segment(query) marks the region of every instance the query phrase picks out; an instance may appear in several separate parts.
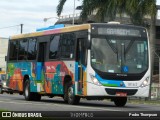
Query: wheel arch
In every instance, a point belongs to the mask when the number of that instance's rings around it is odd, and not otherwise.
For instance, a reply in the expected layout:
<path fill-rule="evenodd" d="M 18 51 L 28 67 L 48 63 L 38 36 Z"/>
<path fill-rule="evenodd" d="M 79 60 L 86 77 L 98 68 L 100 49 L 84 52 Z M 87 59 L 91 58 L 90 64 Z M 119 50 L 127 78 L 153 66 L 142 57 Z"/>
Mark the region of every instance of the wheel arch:
<path fill-rule="evenodd" d="M 71 82 L 72 82 L 72 79 L 70 75 L 66 75 L 64 78 L 63 86 L 64 84 L 64 87 L 66 83 Z"/>
<path fill-rule="evenodd" d="M 64 78 L 63 85 L 63 91 L 65 94 L 65 89 L 67 88 L 65 88 L 68 83 L 69 83 L 73 84 L 72 79 L 70 75 L 66 75 Z"/>

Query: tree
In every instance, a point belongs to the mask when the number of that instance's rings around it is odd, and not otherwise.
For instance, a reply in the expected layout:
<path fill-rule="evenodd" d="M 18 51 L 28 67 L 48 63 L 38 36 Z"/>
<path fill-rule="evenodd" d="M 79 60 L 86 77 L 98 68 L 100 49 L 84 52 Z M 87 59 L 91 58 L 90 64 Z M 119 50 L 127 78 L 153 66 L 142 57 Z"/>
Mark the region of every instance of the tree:
<path fill-rule="evenodd" d="M 123 13 L 128 14 L 126 15 L 130 16 L 131 20 L 132 23 L 138 25 L 144 25 L 144 17 L 147 15 L 152 16 L 153 19 L 156 14 L 156 0 L 82 0 L 82 9 L 81 16 L 83 19 L 84 21 L 90 14 L 91 16 L 93 12 L 96 12 L 96 18 L 98 18 L 100 22 L 104 22 L 104 21 L 106 17 L 110 19 L 108 20 L 114 20 L 116 16 L 116 14 L 120 14 L 121 15 Z M 66 0 L 59 0 L 59 3 L 57 7 L 57 15 L 59 16 L 61 13 L 63 9 L 64 3 L 65 5 Z"/>
<path fill-rule="evenodd" d="M 118 1 L 124 1 L 122 0 L 82 0 L 82 8 L 81 17 L 84 19 L 82 20 L 87 19 L 87 16 L 92 14 L 93 11 L 97 10 L 97 15 L 101 22 L 105 21 L 104 20 L 104 17 L 106 17 L 106 14 L 112 21 L 115 17 L 115 13 L 116 14 L 117 7 L 114 7 L 118 5 L 116 4 L 120 2 Z M 62 14 L 61 13 L 63 9 L 64 3 L 65 5 L 66 0 L 59 0 L 59 3 L 57 7 L 57 14 L 58 16 Z"/>
<path fill-rule="evenodd" d="M 59 3 L 57 7 L 57 15 L 60 16 L 63 9 L 64 3 L 65 5 L 66 0 L 59 0 Z"/>

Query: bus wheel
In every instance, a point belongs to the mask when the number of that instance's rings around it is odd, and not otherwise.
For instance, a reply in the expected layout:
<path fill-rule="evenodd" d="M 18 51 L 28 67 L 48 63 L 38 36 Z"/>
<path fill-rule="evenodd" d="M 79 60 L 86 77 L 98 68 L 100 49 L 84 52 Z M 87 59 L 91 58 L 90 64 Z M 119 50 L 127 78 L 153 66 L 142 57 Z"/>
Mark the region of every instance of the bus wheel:
<path fill-rule="evenodd" d="M 125 106 L 125 105 L 127 102 L 127 97 L 115 97 L 117 98 L 113 98 L 115 99 L 113 100 L 115 104 L 117 107 L 121 107 Z"/>
<path fill-rule="evenodd" d="M 64 89 L 64 94 L 63 98 L 65 103 L 68 103 L 68 91 L 67 93 L 68 89 L 68 84 L 65 84 Z"/>
<path fill-rule="evenodd" d="M 25 83 L 24 90 L 24 94 L 25 100 L 29 101 L 32 100 L 33 100 L 33 93 L 30 92 L 30 85 L 29 80 L 26 80 Z"/>
<path fill-rule="evenodd" d="M 68 99 L 68 103 L 72 105 L 77 104 L 79 103 L 80 99 L 80 97 L 74 95 L 73 87 L 72 86 L 72 82 L 68 82 L 67 85 L 67 93 Z"/>

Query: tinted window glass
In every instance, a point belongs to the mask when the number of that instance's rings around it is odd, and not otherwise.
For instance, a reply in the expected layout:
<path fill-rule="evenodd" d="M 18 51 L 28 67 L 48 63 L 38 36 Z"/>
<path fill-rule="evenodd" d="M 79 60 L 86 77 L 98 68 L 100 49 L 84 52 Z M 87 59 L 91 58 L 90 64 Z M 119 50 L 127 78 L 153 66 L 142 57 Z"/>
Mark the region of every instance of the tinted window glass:
<path fill-rule="evenodd" d="M 59 55 L 58 49 L 60 37 L 59 35 L 55 35 L 57 36 L 53 36 L 51 39 L 50 48 L 49 57 L 50 59 L 54 59 L 58 58 L 58 53 Z"/>
<path fill-rule="evenodd" d="M 28 60 L 35 60 L 36 59 L 37 51 L 37 47 L 36 40 L 37 42 L 36 38 L 29 38 L 28 52 Z"/>
<path fill-rule="evenodd" d="M 19 41 L 19 47 L 18 60 L 27 60 L 27 55 L 28 43 L 27 39 L 26 39 Z"/>
<path fill-rule="evenodd" d="M 6 75 L 5 74 L 1 74 L 0 77 L 0 79 L 4 81 L 5 79 L 6 81 Z"/>
<path fill-rule="evenodd" d="M 74 34 L 67 33 L 67 34 L 62 35 L 61 42 L 61 47 L 60 45 L 61 53 L 61 58 L 72 58 L 70 59 L 74 58 L 74 47 L 75 43 L 74 45 L 75 40 L 74 42 L 75 37 Z"/>
<path fill-rule="evenodd" d="M 92 38 L 91 47 L 91 64 L 93 68 L 104 73 L 105 72 L 113 74 L 114 73 L 119 73 L 124 74 L 122 73 L 129 74 L 134 74 L 141 73 L 147 70 L 148 68 L 148 52 L 147 39 L 145 38 L 139 38 L 141 39 L 130 37 L 122 37 L 124 38 L 116 37 L 116 38 L 108 36 L 108 38 Z"/>
<path fill-rule="evenodd" d="M 9 56 L 9 60 L 17 60 L 18 46 L 18 41 L 10 41 L 10 44 L 9 49 L 10 47 Z"/>

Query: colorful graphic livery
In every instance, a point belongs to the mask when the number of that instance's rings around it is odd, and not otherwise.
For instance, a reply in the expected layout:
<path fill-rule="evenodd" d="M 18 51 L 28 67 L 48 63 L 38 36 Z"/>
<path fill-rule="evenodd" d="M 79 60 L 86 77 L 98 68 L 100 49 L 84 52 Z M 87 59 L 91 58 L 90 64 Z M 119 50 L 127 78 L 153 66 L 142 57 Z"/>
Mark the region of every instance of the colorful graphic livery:
<path fill-rule="evenodd" d="M 67 27 L 59 28 L 47 30 L 33 33 L 17 35 L 10 38 L 7 60 L 7 85 L 13 92 L 17 92 L 24 95 L 26 100 L 40 100 L 42 96 L 48 96 L 50 97 L 59 96 L 63 97 L 64 101 L 70 104 L 78 104 L 81 98 L 85 98 L 89 100 L 110 99 L 114 102 L 116 106 L 124 106 L 127 101 L 127 97 L 133 96 L 140 97 L 148 97 L 150 85 L 150 63 L 149 42 L 147 32 L 145 28 L 136 26 L 118 24 L 96 23 L 86 24 Z"/>

